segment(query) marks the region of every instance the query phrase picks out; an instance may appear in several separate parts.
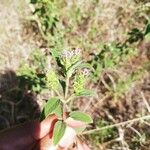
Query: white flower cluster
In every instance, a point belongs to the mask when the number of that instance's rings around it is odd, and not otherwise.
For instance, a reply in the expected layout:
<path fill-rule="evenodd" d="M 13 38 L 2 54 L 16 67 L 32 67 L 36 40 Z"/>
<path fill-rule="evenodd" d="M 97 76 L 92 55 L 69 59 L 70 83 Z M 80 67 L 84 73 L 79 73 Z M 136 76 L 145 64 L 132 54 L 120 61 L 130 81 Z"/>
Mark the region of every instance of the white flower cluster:
<path fill-rule="evenodd" d="M 70 59 L 74 56 L 80 56 L 81 54 L 81 50 L 77 48 L 77 49 L 70 51 L 68 50 L 64 50 L 62 56 L 64 58 L 66 58 Z"/>
<path fill-rule="evenodd" d="M 84 76 L 88 76 L 90 74 L 90 70 L 86 68 L 84 68 L 82 72 Z"/>

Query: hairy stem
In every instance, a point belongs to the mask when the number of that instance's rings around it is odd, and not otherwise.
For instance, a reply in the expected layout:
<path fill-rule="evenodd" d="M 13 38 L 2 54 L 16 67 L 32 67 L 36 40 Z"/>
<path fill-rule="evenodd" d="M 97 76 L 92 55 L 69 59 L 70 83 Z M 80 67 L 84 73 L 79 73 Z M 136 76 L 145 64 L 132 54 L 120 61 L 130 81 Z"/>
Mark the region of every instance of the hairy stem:
<path fill-rule="evenodd" d="M 74 94 L 70 96 L 66 101 L 66 103 L 70 103 L 69 102 L 74 100 L 75 99 L 75 95 Z"/>
<path fill-rule="evenodd" d="M 66 83 L 65 94 L 65 101 L 67 99 L 69 87 L 69 77 L 67 75 L 66 79 Z"/>

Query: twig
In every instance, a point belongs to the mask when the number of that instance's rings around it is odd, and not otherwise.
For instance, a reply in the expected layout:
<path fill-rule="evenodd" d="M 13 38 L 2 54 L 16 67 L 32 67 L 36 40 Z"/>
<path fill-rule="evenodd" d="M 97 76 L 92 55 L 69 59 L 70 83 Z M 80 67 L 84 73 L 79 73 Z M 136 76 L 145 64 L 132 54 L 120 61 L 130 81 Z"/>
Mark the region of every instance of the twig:
<path fill-rule="evenodd" d="M 90 106 L 93 100 L 93 97 L 91 97 L 87 104 L 84 108 L 83 112 L 85 112 L 89 107 L 90 109 Z"/>
<path fill-rule="evenodd" d="M 108 73 L 107 74 L 107 75 L 110 79 L 113 85 L 114 90 L 116 90 L 116 86 L 113 76 Z"/>
<path fill-rule="evenodd" d="M 109 97 L 110 97 L 111 94 L 107 94 L 109 95 L 106 95 L 100 99 L 97 99 L 97 104 L 96 102 L 93 107 L 94 109 L 97 105 L 98 107 L 100 103 L 101 103 Z"/>
<path fill-rule="evenodd" d="M 143 121 L 143 123 L 150 127 L 150 123 L 146 121 Z"/>
<path fill-rule="evenodd" d="M 147 101 L 145 97 L 143 92 L 141 92 L 141 96 L 147 108 L 149 113 L 150 113 L 150 106 Z"/>
<path fill-rule="evenodd" d="M 141 138 L 142 136 L 140 132 L 131 126 L 128 126 L 128 128 L 129 128 L 134 132 Z"/>
<path fill-rule="evenodd" d="M 148 116 L 138 117 L 140 118 L 134 118 L 134 119 L 122 122 L 111 125 L 106 126 L 101 128 L 98 128 L 91 130 L 83 132 L 82 135 L 89 134 L 91 134 L 95 132 L 107 129 L 120 126 L 123 126 L 127 124 L 136 122 L 146 119 L 150 119 L 150 115 L 146 115 Z"/>
<path fill-rule="evenodd" d="M 106 82 L 102 74 L 101 79 L 101 81 L 107 90 L 108 89 L 110 91 L 112 91 L 112 89 Z"/>
<path fill-rule="evenodd" d="M 24 18 L 29 21 L 33 21 L 37 23 L 39 31 L 42 37 L 45 41 L 49 42 L 49 39 L 45 34 L 42 29 L 42 26 L 39 20 L 37 15 L 33 15 L 35 16 L 29 17 Z"/>
<path fill-rule="evenodd" d="M 124 138 L 124 131 L 122 127 L 120 126 L 117 127 L 117 128 L 119 136 L 118 138 L 118 142 L 122 143 L 121 144 L 123 150 L 124 149 L 128 150 L 129 148 L 129 147 Z M 105 112 L 108 118 L 114 122 L 115 124 L 116 122 L 116 121 L 112 115 L 107 111 L 105 109 Z"/>

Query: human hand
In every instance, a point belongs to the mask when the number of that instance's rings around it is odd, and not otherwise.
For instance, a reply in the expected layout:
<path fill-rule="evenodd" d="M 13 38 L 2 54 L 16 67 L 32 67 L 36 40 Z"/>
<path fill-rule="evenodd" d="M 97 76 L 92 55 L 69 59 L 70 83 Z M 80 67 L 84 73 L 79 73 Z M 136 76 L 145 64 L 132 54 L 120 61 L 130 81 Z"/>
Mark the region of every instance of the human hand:
<path fill-rule="evenodd" d="M 76 133 L 74 129 L 73 128 L 77 127 L 84 126 L 84 123 L 80 122 L 81 121 L 69 120 L 69 119 L 66 121 L 67 125 L 67 127 L 64 135 L 60 141 L 57 146 L 54 146 L 52 142 L 52 138 L 54 125 L 56 123 L 57 119 L 58 118 L 54 115 L 52 115 L 50 116 L 40 123 L 39 121 L 34 121 L 23 124 L 0 132 L 0 150 L 67 150 L 70 145 L 75 142 L 76 142 L 76 147 L 75 147 L 70 150 L 90 150 L 87 145 L 80 140 L 76 137 Z"/>

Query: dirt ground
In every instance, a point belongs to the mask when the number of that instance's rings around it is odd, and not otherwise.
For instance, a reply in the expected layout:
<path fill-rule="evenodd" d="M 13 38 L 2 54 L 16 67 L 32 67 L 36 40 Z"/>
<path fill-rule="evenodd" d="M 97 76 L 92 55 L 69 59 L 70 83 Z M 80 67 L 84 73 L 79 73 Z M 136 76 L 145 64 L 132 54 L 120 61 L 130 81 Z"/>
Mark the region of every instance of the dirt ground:
<path fill-rule="evenodd" d="M 24 0 L 1 0 L 0 5 L 0 19 L 1 17 L 0 26 L 0 69 L 2 70 L 8 68 L 6 69 L 11 69 L 16 70 L 20 62 L 19 60 L 23 59 L 27 59 L 28 56 L 31 50 L 35 48 L 36 46 L 35 42 L 32 40 L 31 36 L 27 35 L 25 36 L 24 32 L 24 27 L 23 22 L 25 17 L 28 17 L 30 9 L 28 6 L 26 1 Z"/>

